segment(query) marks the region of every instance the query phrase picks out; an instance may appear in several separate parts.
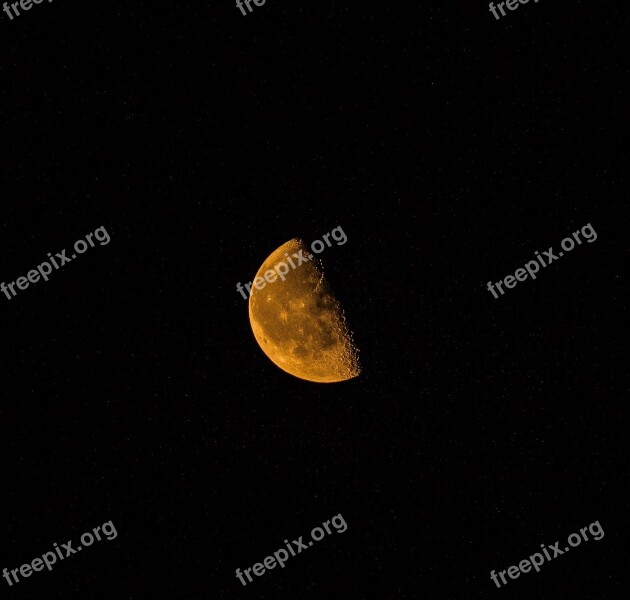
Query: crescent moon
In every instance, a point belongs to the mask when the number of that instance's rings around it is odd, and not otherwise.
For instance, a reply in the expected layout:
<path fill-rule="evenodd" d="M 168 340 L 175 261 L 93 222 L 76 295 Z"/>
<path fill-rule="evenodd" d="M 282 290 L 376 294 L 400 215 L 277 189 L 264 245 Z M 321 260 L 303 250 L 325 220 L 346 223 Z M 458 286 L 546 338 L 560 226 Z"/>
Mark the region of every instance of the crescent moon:
<path fill-rule="evenodd" d="M 344 381 L 358 376 L 361 370 L 358 358 L 358 352 L 346 323 L 342 308 L 333 295 L 320 266 L 308 252 L 304 243 L 298 239 L 291 239 L 269 255 L 255 275 L 264 280 L 266 272 L 269 276 L 265 282 L 258 281 L 258 287 L 254 286 L 249 299 L 249 311 L 250 323 L 256 340 L 267 357 L 279 368 L 296 377 L 313 382 L 328 383 Z M 283 279 L 270 276 L 268 271 L 283 272 L 285 267 L 275 269 L 283 262 L 288 272 Z M 301 264 L 293 255 L 300 253 L 309 260 Z M 293 262 L 296 268 L 291 268 L 289 260 Z"/>

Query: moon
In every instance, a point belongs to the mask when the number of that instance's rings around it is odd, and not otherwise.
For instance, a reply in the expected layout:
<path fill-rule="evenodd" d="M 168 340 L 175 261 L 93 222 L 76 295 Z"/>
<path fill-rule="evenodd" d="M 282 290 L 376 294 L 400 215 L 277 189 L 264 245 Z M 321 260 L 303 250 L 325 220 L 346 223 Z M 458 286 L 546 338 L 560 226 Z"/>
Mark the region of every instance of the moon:
<path fill-rule="evenodd" d="M 358 376 L 361 370 L 358 358 L 358 352 L 346 323 L 342 308 L 334 297 L 321 268 L 300 239 L 292 239 L 281 246 L 268 256 L 258 271 L 254 283 L 249 300 L 249 311 L 250 323 L 256 340 L 267 357 L 279 368 L 296 377 L 313 382 L 330 383 L 348 380 Z M 282 273 L 286 267 L 288 271 L 284 278 L 274 278 L 269 272 Z M 289 258 L 293 262 L 294 268 L 290 266 Z M 303 257 L 302 262 L 294 254 Z"/>

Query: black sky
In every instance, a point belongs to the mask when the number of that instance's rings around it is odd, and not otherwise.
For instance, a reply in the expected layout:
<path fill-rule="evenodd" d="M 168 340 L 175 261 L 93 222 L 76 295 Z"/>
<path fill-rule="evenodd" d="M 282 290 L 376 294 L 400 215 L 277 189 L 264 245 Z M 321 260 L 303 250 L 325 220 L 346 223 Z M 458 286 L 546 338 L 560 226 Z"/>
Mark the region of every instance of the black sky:
<path fill-rule="evenodd" d="M 621 52 L 627 35 L 620 2 L 603 9 L 584 2 L 528 3 L 497 23 L 482 2 L 437 6 L 268 2 L 244 18 L 232 3 L 81 3 L 72 0 L 37 5 L 12 21 L 0 12 L 3 165 L 0 252 L 1 281 L 10 282 L 103 225 L 112 242 L 94 248 L 9 301 L 0 295 L 3 518 L 0 568 L 13 569 L 111 519 L 119 535 L 13 586 L 0 579 L 2 598 L 188 599 L 213 598 L 567 598 L 619 600 L 627 567 L 627 397 L 624 310 L 627 211 L 626 68 Z M 250 281 L 269 252 L 295 236 L 310 243 L 340 225 L 349 241 L 321 254 L 327 277 L 346 312 L 365 370 L 357 380 L 331 385 L 314 385 L 281 372 L 262 354 L 250 330 L 246 303 L 236 291 L 236 283 Z M 489 571 L 502 570 L 599 519 L 606 535 L 496 590 Z M 341 512 L 349 527 L 243 587 L 234 575 Z M 589 222 L 598 235 L 497 300 L 485 289 Z"/>

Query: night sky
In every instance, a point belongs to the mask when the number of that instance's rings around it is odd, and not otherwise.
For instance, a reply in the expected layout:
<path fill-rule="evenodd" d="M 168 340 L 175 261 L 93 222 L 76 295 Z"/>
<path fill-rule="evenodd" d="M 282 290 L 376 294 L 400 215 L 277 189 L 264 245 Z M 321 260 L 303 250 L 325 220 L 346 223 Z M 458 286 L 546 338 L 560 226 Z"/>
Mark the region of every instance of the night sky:
<path fill-rule="evenodd" d="M 57 2 L 37 4 L 12 19 L 0 11 L 1 138 L 0 283 L 11 284 L 63 250 L 103 227 L 111 241 L 93 247 L 11 297 L 0 292 L 1 569 L 13 570 L 111 520 L 118 533 L 10 585 L 0 577 L 0 598 L 124 600 L 279 599 L 622 599 L 627 593 L 629 509 L 626 293 L 628 221 L 627 63 L 621 54 L 628 36 L 623 3 L 529 2 L 496 21 L 483 1 L 436 6 L 266 1 L 244 17 L 233 2 Z M 358 379 L 319 385 L 286 374 L 267 358 L 252 335 L 247 306 L 235 284 L 250 282 L 269 253 L 293 237 L 309 243 L 341 226 L 348 242 L 320 254 L 328 282 L 346 314 L 364 369 Z M 506 569 L 598 520 L 605 534 L 497 588 L 489 573 Z M 234 573 L 251 567 L 340 513 L 348 526 L 243 586 Z M 486 284 L 499 281 L 588 224 L 598 234 L 495 299 Z"/>

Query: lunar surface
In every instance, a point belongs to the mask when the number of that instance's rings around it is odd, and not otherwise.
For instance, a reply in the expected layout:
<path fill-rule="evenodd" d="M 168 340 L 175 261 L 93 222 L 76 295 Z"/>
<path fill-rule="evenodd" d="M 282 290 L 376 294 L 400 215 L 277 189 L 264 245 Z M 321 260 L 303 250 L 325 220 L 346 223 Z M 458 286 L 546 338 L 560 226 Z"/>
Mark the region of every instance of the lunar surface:
<path fill-rule="evenodd" d="M 320 265 L 314 261 L 301 240 L 293 239 L 282 245 L 265 260 L 255 277 L 263 278 L 268 274 L 267 282 L 261 290 L 253 286 L 249 302 L 250 323 L 257 342 L 271 361 L 286 372 L 299 378 L 315 382 L 328 383 L 344 381 L 358 376 L 360 372 L 358 356 L 341 307 L 334 297 L 325 279 Z M 278 268 L 277 273 L 285 269 L 279 263 L 290 265 L 288 258 L 292 259 L 295 269 L 290 266 L 283 282 L 280 277 L 274 280 L 268 271 Z M 301 251 L 301 256 L 310 259 L 299 264 L 300 260 L 293 256 Z M 258 285 L 262 288 L 262 282 L 258 279 Z"/>

